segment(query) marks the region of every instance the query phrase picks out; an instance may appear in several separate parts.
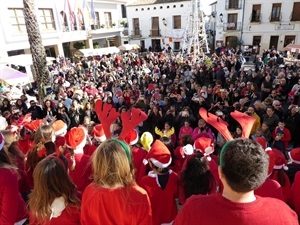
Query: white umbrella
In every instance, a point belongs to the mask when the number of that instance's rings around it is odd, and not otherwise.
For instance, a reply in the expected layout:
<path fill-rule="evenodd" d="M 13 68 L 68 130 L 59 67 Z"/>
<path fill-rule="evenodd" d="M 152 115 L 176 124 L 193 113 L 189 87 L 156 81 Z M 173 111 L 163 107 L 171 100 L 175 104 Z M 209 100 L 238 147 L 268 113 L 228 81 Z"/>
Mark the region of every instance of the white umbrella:
<path fill-rule="evenodd" d="M 124 45 L 120 45 L 118 48 L 123 51 L 128 51 L 133 49 L 132 46 L 133 45 L 127 44 L 122 44 Z"/>

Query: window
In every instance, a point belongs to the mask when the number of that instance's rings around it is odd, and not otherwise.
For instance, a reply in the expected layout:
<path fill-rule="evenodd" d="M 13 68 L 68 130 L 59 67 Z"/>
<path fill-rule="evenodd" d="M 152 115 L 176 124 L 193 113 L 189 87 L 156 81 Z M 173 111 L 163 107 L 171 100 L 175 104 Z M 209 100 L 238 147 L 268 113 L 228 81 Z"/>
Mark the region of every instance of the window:
<path fill-rule="evenodd" d="M 152 25 L 151 36 L 159 36 L 159 17 L 152 17 Z"/>
<path fill-rule="evenodd" d="M 174 50 L 179 50 L 180 48 L 180 42 L 174 42 Z"/>
<path fill-rule="evenodd" d="M 170 6 L 167 6 L 167 8 L 170 8 Z"/>
<path fill-rule="evenodd" d="M 125 5 L 123 4 L 122 3 L 121 8 L 122 18 L 127 18 L 127 14 Z"/>
<path fill-rule="evenodd" d="M 150 9 L 148 6 L 147 10 L 151 10 Z"/>
<path fill-rule="evenodd" d="M 228 18 L 227 22 L 228 20 L 227 26 L 227 30 L 236 30 L 237 28 L 237 20 L 238 14 L 236 13 L 232 14 L 228 14 Z"/>
<path fill-rule="evenodd" d="M 160 6 L 160 9 L 163 9 L 163 6 Z"/>
<path fill-rule="evenodd" d="M 257 5 L 253 5 L 252 10 L 251 18 L 251 22 L 261 22 L 261 5 L 259 4 Z"/>
<path fill-rule="evenodd" d="M 138 11 L 137 7 L 135 11 Z"/>
<path fill-rule="evenodd" d="M 139 22 L 139 18 L 133 18 L 133 33 L 132 31 L 133 36 L 140 36 L 140 31 Z"/>
<path fill-rule="evenodd" d="M 180 7 L 184 7 L 183 3 L 182 5 L 181 3 Z"/>
<path fill-rule="evenodd" d="M 291 21 L 300 21 L 300 2 L 294 2 L 293 10 L 291 16 Z"/>
<path fill-rule="evenodd" d="M 173 8 L 176 8 L 176 5 L 173 5 Z"/>
<path fill-rule="evenodd" d="M 294 35 L 286 35 L 284 41 L 284 47 L 285 47 L 289 44 L 296 42 L 295 41 L 296 36 Z"/>
<path fill-rule="evenodd" d="M 53 18 L 53 13 L 52 9 L 39 8 L 38 11 L 41 23 L 41 29 L 44 30 L 56 30 L 55 25 L 54 16 Z"/>
<path fill-rule="evenodd" d="M 241 0 L 226 0 L 226 9 L 240 9 L 241 7 Z"/>
<path fill-rule="evenodd" d="M 173 16 L 173 28 L 176 29 L 181 29 L 181 16 L 179 15 L 177 16 Z"/>
<path fill-rule="evenodd" d="M 153 10 L 156 10 L 156 7 L 153 7 Z"/>
<path fill-rule="evenodd" d="M 24 15 L 23 10 L 22 8 L 10 8 L 8 9 L 10 17 L 10 22 L 12 26 L 14 32 L 18 33 L 21 32 L 26 32 L 26 28 Z"/>
<path fill-rule="evenodd" d="M 112 19 L 111 12 L 104 12 L 105 23 L 105 27 L 107 28 L 111 28 L 112 26 Z"/>
<path fill-rule="evenodd" d="M 281 17 L 280 19 L 281 15 L 281 3 L 274 3 L 272 7 L 271 15 L 270 17 L 270 21 L 280 21 Z"/>
<path fill-rule="evenodd" d="M 144 8 L 141 8 L 141 11 L 144 11 Z"/>
<path fill-rule="evenodd" d="M 100 19 L 99 12 L 95 12 L 95 19 L 94 26 L 95 24 L 95 29 L 100 29 L 100 25 L 101 27 L 100 23 Z"/>

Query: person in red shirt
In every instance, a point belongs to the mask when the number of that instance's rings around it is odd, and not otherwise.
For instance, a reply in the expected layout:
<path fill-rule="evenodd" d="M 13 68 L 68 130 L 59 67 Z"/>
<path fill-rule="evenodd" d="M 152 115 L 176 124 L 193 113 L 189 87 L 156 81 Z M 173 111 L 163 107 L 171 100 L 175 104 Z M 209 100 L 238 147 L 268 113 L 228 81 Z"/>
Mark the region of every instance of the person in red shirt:
<path fill-rule="evenodd" d="M 108 139 L 99 146 L 93 157 L 92 164 L 94 173 L 93 177 L 93 181 L 85 190 L 82 197 L 81 216 L 81 225 L 111 225 L 115 224 L 126 225 L 152 225 L 152 215 L 150 201 L 146 191 L 135 184 L 134 173 L 132 160 L 129 146 L 124 142 L 117 139 Z"/>
<path fill-rule="evenodd" d="M 288 201 L 289 203 L 293 208 L 298 215 L 299 217 L 300 215 L 300 182 L 300 172 L 297 172 L 295 175 L 293 184 L 292 185 L 290 191 L 289 199 Z"/>
<path fill-rule="evenodd" d="M 25 222 L 27 218 L 27 212 L 26 205 L 19 192 L 18 177 L 19 176 L 15 168 L 11 162 L 9 157 L 4 150 L 4 138 L 2 134 L 0 134 L 0 193 L 0 224 L 7 225 L 13 225 L 18 222 L 21 224 Z"/>
<path fill-rule="evenodd" d="M 203 225 L 219 224 L 226 225 L 238 224 L 245 225 L 287 225 L 298 225 L 298 219 L 296 213 L 289 208 L 283 201 L 271 198 L 263 198 L 254 194 L 254 190 L 264 182 L 268 173 L 268 156 L 262 147 L 256 142 L 250 139 L 235 139 L 225 144 L 222 148 L 220 155 L 219 175 L 224 187 L 222 194 L 203 195 L 193 196 L 189 198 L 176 218 L 173 225 L 179 225 L 183 224 L 196 225 L 200 223 Z"/>
<path fill-rule="evenodd" d="M 273 143 L 272 147 L 276 148 L 283 152 L 288 160 L 288 156 L 286 151 L 288 147 L 289 143 L 290 139 L 291 141 L 291 136 L 290 132 L 285 126 L 285 122 L 283 121 L 279 121 L 277 126 L 272 133 Z"/>
<path fill-rule="evenodd" d="M 30 224 L 33 225 L 80 225 L 80 202 L 76 187 L 69 178 L 67 171 L 67 160 L 62 156 L 47 156 L 46 158 L 39 162 L 35 168 L 33 175 L 34 179 L 34 187 L 29 199 L 30 217 Z"/>
<path fill-rule="evenodd" d="M 66 140 L 66 144 L 70 153 L 65 156 L 69 162 L 69 175 L 77 187 L 79 192 L 83 192 L 86 187 L 91 183 L 92 179 L 92 174 L 90 162 L 90 156 L 84 154 L 84 147 L 87 141 L 87 133 L 84 127 L 73 127 L 65 136 Z"/>
<path fill-rule="evenodd" d="M 153 216 L 152 219 L 154 225 L 160 225 L 163 223 L 169 223 L 173 221 L 177 214 L 177 207 L 175 199 L 178 198 L 178 175 L 168 168 L 172 160 L 170 152 L 166 146 L 159 140 L 156 140 L 152 146 L 149 152 L 145 158 L 144 163 L 149 163 L 152 170 L 147 174 L 149 175 L 143 177 L 140 182 L 140 186 L 146 190 L 150 198 Z"/>

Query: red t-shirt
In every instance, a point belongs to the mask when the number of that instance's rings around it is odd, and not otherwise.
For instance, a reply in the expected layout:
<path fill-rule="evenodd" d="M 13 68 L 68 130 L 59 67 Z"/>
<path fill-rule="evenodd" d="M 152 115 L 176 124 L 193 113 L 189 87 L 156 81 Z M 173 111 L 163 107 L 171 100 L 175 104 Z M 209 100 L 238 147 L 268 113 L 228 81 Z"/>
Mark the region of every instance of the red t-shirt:
<path fill-rule="evenodd" d="M 267 178 L 263 184 L 258 188 L 254 191 L 255 195 L 260 195 L 258 196 L 265 197 L 276 198 L 280 200 L 284 201 L 284 199 L 283 190 L 280 184 L 276 181 L 269 178 Z"/>
<path fill-rule="evenodd" d="M 27 217 L 27 210 L 26 205 L 19 192 L 18 181 L 18 177 L 17 172 L 11 169 L 4 168 L 0 168 L 0 225 L 13 225 L 17 222 Z"/>
<path fill-rule="evenodd" d="M 97 186 L 92 182 L 85 190 L 83 194 L 82 200 L 81 213 L 81 224 L 84 225 L 152 225 L 152 217 L 150 201 L 148 196 L 145 190 L 136 185 L 131 186 L 124 188 L 108 189 Z"/>
<path fill-rule="evenodd" d="M 290 191 L 289 202 L 299 216 L 300 214 L 300 172 L 297 172 L 295 176 L 294 181 L 291 187 Z"/>
<path fill-rule="evenodd" d="M 31 215 L 30 216 L 30 225 L 80 225 L 80 209 L 76 207 L 72 206 L 69 206 L 63 210 L 61 215 L 60 216 L 56 218 L 52 218 L 51 220 L 43 222 L 40 221 L 38 222 L 33 219 Z"/>
<path fill-rule="evenodd" d="M 173 225 L 225 225 L 233 225 L 237 224 L 244 225 L 298 225 L 298 221 L 296 213 L 293 211 L 283 202 L 273 198 L 264 198 L 257 196 L 255 201 L 250 203 L 235 203 L 225 198 L 220 194 L 214 194 L 212 195 L 199 195 L 190 197 L 185 204 L 174 221 Z"/>
<path fill-rule="evenodd" d="M 164 190 L 158 185 L 158 180 L 157 175 L 150 171 L 148 175 L 143 177 L 140 182 L 140 186 L 146 190 L 149 196 L 151 203 L 153 218 L 153 225 L 160 225 L 163 223 L 169 223 L 173 221 L 177 214 L 177 206 L 175 200 L 178 196 L 178 177 L 176 173 L 170 171 L 169 179 L 166 186 Z"/>

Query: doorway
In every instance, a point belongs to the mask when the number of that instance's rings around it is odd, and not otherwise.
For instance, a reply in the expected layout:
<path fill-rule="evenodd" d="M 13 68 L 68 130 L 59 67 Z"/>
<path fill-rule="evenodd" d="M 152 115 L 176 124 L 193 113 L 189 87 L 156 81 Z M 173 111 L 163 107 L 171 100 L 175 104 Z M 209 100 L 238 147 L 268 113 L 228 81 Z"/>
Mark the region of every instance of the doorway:
<path fill-rule="evenodd" d="M 253 36 L 252 46 L 253 46 L 252 50 L 252 54 L 259 54 L 260 50 L 261 45 L 260 47 L 261 41 L 261 36 Z"/>
<path fill-rule="evenodd" d="M 273 49 L 277 50 L 278 44 L 279 36 L 271 36 L 270 39 L 269 49 Z"/>
<path fill-rule="evenodd" d="M 152 39 L 152 50 L 156 52 L 160 52 L 161 50 L 161 43 L 160 39 Z"/>

